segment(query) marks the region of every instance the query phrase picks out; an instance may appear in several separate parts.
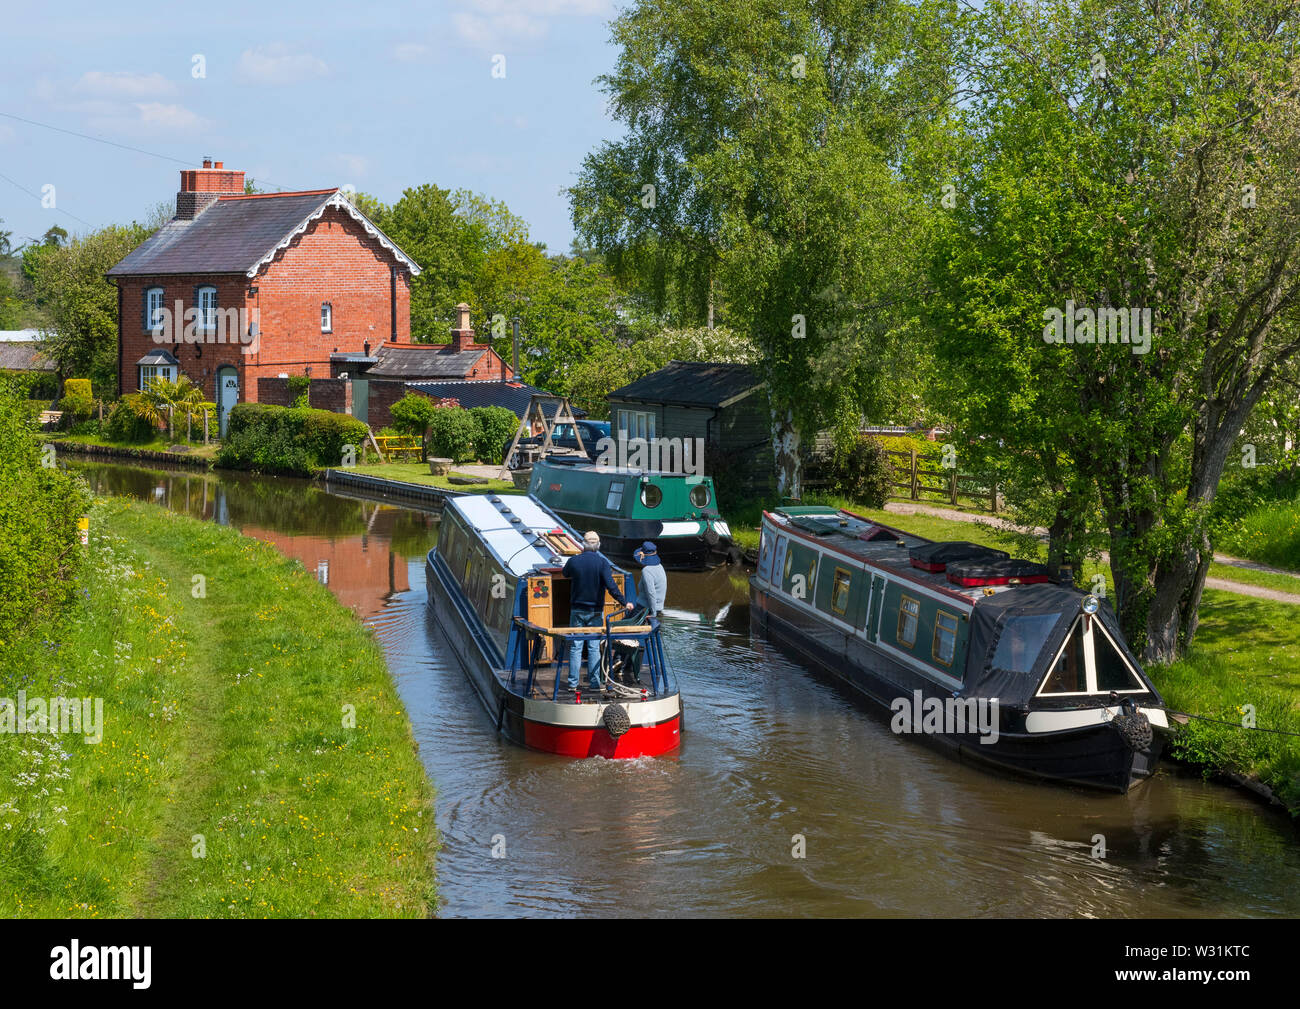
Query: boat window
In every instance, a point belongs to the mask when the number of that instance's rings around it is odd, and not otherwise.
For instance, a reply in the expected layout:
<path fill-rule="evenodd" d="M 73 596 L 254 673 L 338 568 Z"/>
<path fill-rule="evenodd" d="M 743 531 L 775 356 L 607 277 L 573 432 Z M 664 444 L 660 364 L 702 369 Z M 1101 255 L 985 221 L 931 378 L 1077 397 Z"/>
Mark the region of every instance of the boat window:
<path fill-rule="evenodd" d="M 643 483 L 641 491 L 641 500 L 644 505 L 649 508 L 655 508 L 662 502 L 662 490 L 656 485 L 652 483 Z"/>
<path fill-rule="evenodd" d="M 1049 673 L 1040 692 L 1044 694 L 1063 693 L 1087 693 L 1086 667 L 1083 631 L 1081 622 L 1077 620 L 1067 639 L 1064 649 Z"/>
<path fill-rule="evenodd" d="M 1031 671 L 1036 659 L 1043 649 L 1049 635 L 1061 618 L 1059 614 L 1044 614 L 1015 616 L 1008 619 L 1003 628 L 991 663 L 993 667 L 1011 672 L 1026 673 Z"/>
<path fill-rule="evenodd" d="M 698 484 L 690 490 L 690 500 L 693 505 L 698 508 L 704 508 L 708 506 L 711 496 L 708 486 L 704 484 Z"/>
<path fill-rule="evenodd" d="M 783 572 L 783 580 L 788 583 L 792 572 L 794 550 L 790 549 L 786 550 L 785 562 Z"/>
<path fill-rule="evenodd" d="M 932 647 L 932 657 L 941 664 L 950 666 L 953 662 L 956 650 L 956 639 L 958 618 L 953 614 L 941 610 L 937 612 Z"/>
<path fill-rule="evenodd" d="M 1145 689 L 1099 623 L 1093 623 L 1093 634 L 1094 658 L 1096 666 L 1096 687 L 1099 692 L 1140 690 Z"/>
<path fill-rule="evenodd" d="M 612 511 L 619 511 L 621 507 L 624 485 L 624 481 L 611 481 L 608 491 L 606 505 L 606 509 Z"/>
<path fill-rule="evenodd" d="M 851 581 L 851 573 L 846 569 L 835 567 L 831 596 L 831 607 L 833 612 L 840 615 L 844 615 L 848 607 Z"/>
<path fill-rule="evenodd" d="M 897 632 L 897 639 L 899 643 L 910 647 L 915 643 L 918 631 L 920 606 L 919 600 L 903 595 L 900 600 L 899 618 Z"/>
<path fill-rule="evenodd" d="M 771 563 L 772 535 L 765 526 L 761 531 L 760 538 L 758 573 L 759 577 L 765 581 L 770 580 Z"/>

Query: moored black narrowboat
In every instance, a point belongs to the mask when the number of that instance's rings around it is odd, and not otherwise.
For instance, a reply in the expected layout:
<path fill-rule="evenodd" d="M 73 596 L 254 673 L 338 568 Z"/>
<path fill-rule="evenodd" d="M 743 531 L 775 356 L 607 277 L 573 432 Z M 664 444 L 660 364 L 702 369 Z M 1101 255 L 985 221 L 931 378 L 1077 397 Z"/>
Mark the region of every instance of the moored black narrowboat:
<path fill-rule="evenodd" d="M 764 515 L 757 573 L 750 579 L 753 628 L 889 710 L 893 731 L 918 735 L 965 758 L 1021 774 L 1122 792 L 1154 770 L 1168 725 L 1162 699 L 1131 652 L 1107 603 L 1071 585 L 1050 582 L 1044 566 L 1009 558 L 1006 553 L 967 543 L 935 543 L 847 512 L 821 507 L 787 507 Z"/>

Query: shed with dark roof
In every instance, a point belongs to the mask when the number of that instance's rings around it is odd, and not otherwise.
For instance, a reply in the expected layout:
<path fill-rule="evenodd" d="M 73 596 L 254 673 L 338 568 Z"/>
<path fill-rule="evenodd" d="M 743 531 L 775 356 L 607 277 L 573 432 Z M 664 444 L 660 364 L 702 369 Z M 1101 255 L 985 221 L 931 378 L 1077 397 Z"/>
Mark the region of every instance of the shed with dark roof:
<path fill-rule="evenodd" d="M 624 432 L 627 438 L 696 439 L 695 448 L 703 448 L 707 468 L 720 485 L 730 484 L 743 494 L 762 494 L 771 489 L 774 479 L 770 411 L 765 383 L 750 364 L 675 361 L 608 394 L 613 432 Z"/>

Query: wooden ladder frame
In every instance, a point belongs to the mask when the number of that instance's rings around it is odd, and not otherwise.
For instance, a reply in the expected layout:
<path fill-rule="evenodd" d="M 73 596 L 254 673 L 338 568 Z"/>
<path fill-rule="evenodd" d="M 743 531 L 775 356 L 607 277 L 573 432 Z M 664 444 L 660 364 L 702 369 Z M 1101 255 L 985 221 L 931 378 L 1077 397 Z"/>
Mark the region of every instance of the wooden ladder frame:
<path fill-rule="evenodd" d="M 537 393 L 531 396 L 529 405 L 503 458 L 502 467 L 496 479 L 511 479 L 508 461 L 517 448 L 521 438 L 530 435 L 534 409 L 536 408 L 538 421 L 542 424 L 545 432 L 544 440 L 538 458 L 543 458 L 548 454 L 552 444 L 552 438 L 555 425 L 565 422 L 573 424 L 579 448 L 585 454 L 586 450 L 582 438 L 581 430 L 573 413 L 568 397 Z M 558 402 L 554 420 L 547 420 L 543 407 L 543 403 Z"/>

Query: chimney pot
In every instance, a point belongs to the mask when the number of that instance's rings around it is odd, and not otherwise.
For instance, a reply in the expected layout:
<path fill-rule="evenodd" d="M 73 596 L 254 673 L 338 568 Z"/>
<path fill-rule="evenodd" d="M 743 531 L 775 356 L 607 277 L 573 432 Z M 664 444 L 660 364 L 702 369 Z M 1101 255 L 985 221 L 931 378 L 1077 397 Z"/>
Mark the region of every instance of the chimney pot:
<path fill-rule="evenodd" d="M 216 169 L 223 169 L 224 164 L 223 161 L 216 161 L 213 166 Z"/>
<path fill-rule="evenodd" d="M 202 166 L 204 168 L 212 168 L 212 160 L 209 158 L 204 158 Z"/>

